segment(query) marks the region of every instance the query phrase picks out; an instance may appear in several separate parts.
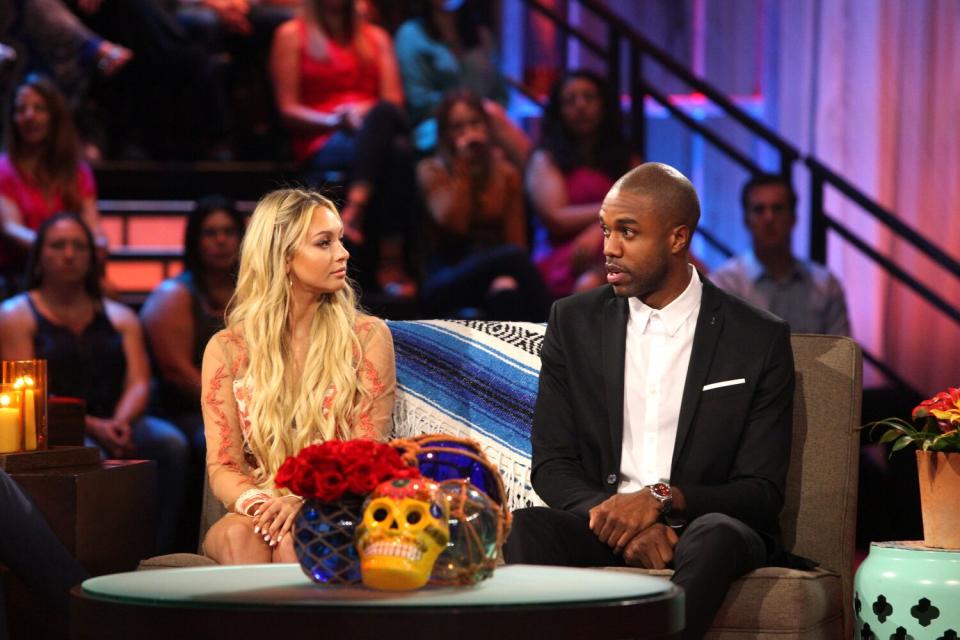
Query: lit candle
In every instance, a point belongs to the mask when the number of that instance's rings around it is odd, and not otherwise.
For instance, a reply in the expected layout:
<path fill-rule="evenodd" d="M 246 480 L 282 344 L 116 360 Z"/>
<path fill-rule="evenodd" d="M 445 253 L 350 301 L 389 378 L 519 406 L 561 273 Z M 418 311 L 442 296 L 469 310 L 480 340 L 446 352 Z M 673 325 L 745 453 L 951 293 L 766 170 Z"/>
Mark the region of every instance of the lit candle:
<path fill-rule="evenodd" d="M 0 453 L 5 453 L 19 451 L 21 447 L 20 412 L 18 408 L 14 406 L 10 406 L 13 402 L 8 394 L 0 394 Z"/>
<path fill-rule="evenodd" d="M 36 409 L 34 385 L 34 380 L 29 376 L 24 376 L 17 379 L 15 383 L 15 388 L 26 387 L 24 393 L 24 450 L 37 450 Z"/>

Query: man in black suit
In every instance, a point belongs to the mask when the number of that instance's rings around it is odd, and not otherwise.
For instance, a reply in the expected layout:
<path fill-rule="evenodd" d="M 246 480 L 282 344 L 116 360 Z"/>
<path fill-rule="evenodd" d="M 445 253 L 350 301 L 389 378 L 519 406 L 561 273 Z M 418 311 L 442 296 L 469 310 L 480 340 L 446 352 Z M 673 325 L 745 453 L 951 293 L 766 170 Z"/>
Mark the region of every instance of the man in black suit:
<path fill-rule="evenodd" d="M 553 305 L 541 354 L 542 365 L 533 428 L 533 487 L 549 506 L 518 511 L 504 552 L 507 562 L 585 566 L 625 565 L 652 568 L 674 567 L 673 581 L 686 590 L 687 638 L 701 638 L 710 625 L 732 581 L 781 553 L 778 516 L 782 506 L 790 447 L 794 370 L 787 324 L 718 290 L 689 264 L 689 244 L 699 218 L 699 201 L 690 181 L 670 166 L 649 162 L 630 171 L 610 189 L 600 211 L 608 285 L 563 299 Z"/>

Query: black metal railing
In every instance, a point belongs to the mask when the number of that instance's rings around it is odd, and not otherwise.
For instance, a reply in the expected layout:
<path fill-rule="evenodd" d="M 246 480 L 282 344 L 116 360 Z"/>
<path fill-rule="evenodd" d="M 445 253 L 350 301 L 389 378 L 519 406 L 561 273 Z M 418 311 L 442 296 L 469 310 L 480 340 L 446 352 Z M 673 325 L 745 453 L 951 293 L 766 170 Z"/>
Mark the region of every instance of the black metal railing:
<path fill-rule="evenodd" d="M 643 70 L 647 61 L 653 61 L 671 77 L 703 95 L 728 117 L 775 150 L 778 157 L 778 173 L 791 180 L 795 163 L 802 159 L 810 172 L 810 258 L 821 263 L 827 263 L 827 237 L 831 231 L 864 254 L 895 280 L 902 283 L 939 311 L 960 325 L 960 310 L 912 276 L 888 257 L 871 247 L 863 238 L 825 211 L 824 188 L 830 186 L 886 227 L 899 238 L 936 263 L 954 277 L 960 278 L 960 263 L 900 220 L 894 213 L 884 208 L 812 157 L 803 157 L 795 147 L 735 103 L 722 92 L 700 78 L 609 9 L 601 0 L 576 0 L 580 6 L 602 22 L 606 33 L 606 42 L 598 42 L 593 35 L 569 23 L 565 16 L 569 11 L 560 12 L 538 0 L 520 0 L 527 10 L 550 21 L 562 34 L 564 45 L 570 38 L 605 62 L 609 82 L 615 87 L 627 89 L 630 97 L 629 119 L 634 147 L 642 152 L 646 147 L 646 101 L 648 97 L 666 109 L 675 119 L 750 173 L 762 172 L 762 168 L 735 143 L 689 115 L 685 110 L 672 103 L 669 95 L 651 84 Z M 922 395 L 885 362 L 864 348 L 863 357 L 892 382 L 917 395 Z M 732 251 L 708 230 L 699 229 L 698 234 L 723 255 L 732 255 Z M 523 89 L 528 97 L 534 97 L 529 90 Z M 626 66 L 621 63 L 625 51 Z"/>

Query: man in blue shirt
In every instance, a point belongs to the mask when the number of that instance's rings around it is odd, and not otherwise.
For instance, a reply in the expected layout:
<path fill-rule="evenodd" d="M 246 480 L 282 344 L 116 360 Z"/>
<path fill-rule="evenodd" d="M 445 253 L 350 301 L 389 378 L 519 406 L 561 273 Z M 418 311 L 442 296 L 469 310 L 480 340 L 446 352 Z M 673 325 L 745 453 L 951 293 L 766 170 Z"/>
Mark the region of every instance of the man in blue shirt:
<path fill-rule="evenodd" d="M 724 290 L 776 315 L 786 321 L 794 333 L 811 333 L 850 336 L 850 328 L 843 290 L 838 280 L 822 265 L 794 257 L 791 250 L 791 233 L 796 221 L 796 195 L 789 181 L 778 175 L 762 174 L 752 178 L 744 185 L 741 195 L 745 224 L 752 237 L 752 250 L 728 261 L 710 275 L 711 281 Z"/>

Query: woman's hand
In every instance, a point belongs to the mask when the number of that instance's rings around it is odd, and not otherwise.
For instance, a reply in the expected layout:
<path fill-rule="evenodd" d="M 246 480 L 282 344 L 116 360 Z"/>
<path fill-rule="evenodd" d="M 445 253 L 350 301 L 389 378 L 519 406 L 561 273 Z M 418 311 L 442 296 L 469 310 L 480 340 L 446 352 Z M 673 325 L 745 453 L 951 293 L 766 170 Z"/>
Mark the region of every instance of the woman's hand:
<path fill-rule="evenodd" d="M 571 261 L 573 272 L 578 275 L 601 263 L 602 258 L 603 236 L 601 227 L 597 224 L 592 224 L 580 232 L 573 241 L 573 249 L 571 255 Z"/>
<path fill-rule="evenodd" d="M 301 499 L 296 496 L 288 495 L 283 497 L 271 498 L 260 505 L 254 514 L 254 532 L 262 536 L 266 544 L 271 547 L 278 545 L 288 533 L 299 510 L 302 503 Z"/>
<path fill-rule="evenodd" d="M 132 429 L 129 423 L 111 419 L 105 419 L 88 416 L 86 420 L 86 428 L 89 434 L 97 441 L 113 456 L 117 458 L 122 458 L 133 453 L 134 449 L 132 438 Z"/>

